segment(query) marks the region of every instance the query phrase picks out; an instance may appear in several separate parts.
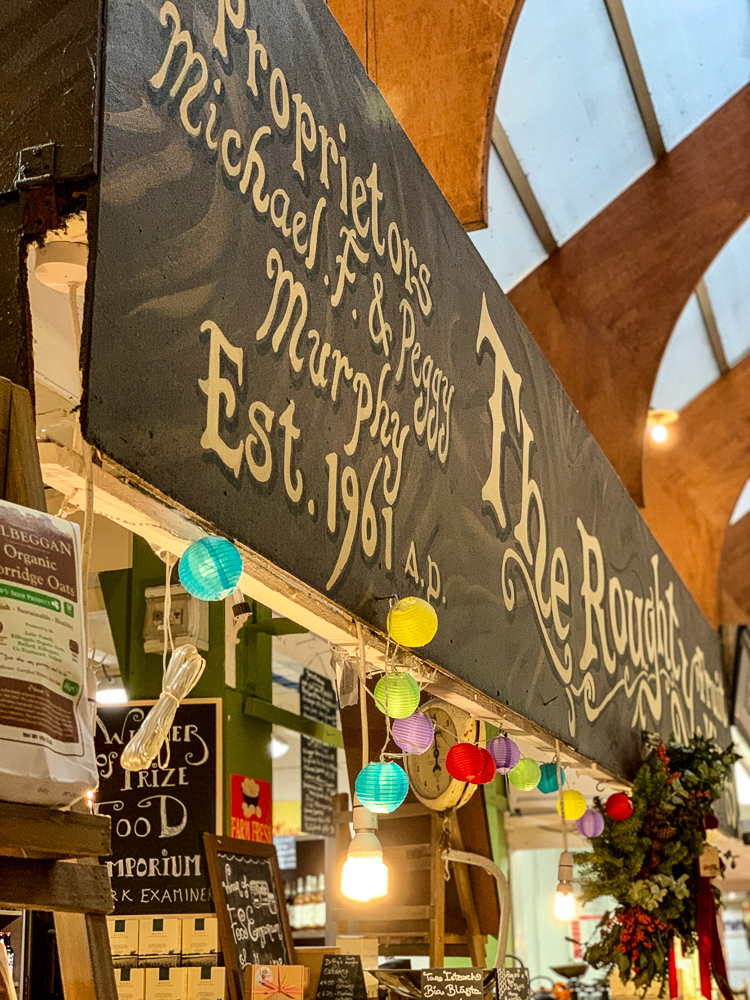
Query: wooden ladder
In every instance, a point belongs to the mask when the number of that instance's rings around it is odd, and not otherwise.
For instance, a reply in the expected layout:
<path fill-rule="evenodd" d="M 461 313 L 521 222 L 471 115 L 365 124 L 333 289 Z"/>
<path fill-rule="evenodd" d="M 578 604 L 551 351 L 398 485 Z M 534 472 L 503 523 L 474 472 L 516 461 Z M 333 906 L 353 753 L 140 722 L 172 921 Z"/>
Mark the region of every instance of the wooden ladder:
<path fill-rule="evenodd" d="M 118 1000 L 106 919 L 114 908 L 109 873 L 98 859 L 111 853 L 110 817 L 85 813 L 0 802 L 0 908 L 53 911 L 62 982 L 66 1000 Z M 33 404 L 28 390 L 0 377 L 0 496 L 9 501 L 46 512 L 46 503 L 37 447 Z"/>
<path fill-rule="evenodd" d="M 117 1000 L 117 994 L 106 917 L 114 908 L 109 873 L 97 860 L 111 852 L 110 817 L 0 801 L 0 908 L 53 911 L 62 982 L 66 1000 Z"/>

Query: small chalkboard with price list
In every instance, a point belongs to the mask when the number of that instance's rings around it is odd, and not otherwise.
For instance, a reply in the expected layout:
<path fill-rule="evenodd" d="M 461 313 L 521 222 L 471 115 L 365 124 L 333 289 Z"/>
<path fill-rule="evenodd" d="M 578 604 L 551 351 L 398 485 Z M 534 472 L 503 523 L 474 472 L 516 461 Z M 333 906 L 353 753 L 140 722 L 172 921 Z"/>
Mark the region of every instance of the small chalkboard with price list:
<path fill-rule="evenodd" d="M 484 993 L 484 985 L 485 973 L 482 968 L 436 968 L 423 970 L 421 977 L 422 997 L 431 1000 L 459 1000 L 459 998 L 475 998 L 475 1000 L 482 1000 Z"/>
<path fill-rule="evenodd" d="M 231 1000 L 242 1000 L 245 965 L 295 964 L 295 953 L 276 853 L 272 845 L 217 836 L 206 833 L 203 837 L 208 868 L 214 899 Z"/>
<path fill-rule="evenodd" d="M 497 1000 L 530 1000 L 530 981 L 528 968 L 523 967 L 518 968 L 497 969 Z"/>
<path fill-rule="evenodd" d="M 367 996 L 361 960 L 358 955 L 343 955 L 326 955 L 323 960 L 321 973 L 316 993 L 316 1000 L 367 1000 Z"/>

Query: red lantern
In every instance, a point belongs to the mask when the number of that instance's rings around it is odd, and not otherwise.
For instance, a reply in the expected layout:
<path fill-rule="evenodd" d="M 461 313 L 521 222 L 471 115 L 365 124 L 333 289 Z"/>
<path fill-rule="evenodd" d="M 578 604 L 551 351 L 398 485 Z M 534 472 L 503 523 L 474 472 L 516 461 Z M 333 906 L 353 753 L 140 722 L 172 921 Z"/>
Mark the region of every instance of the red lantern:
<path fill-rule="evenodd" d="M 605 805 L 605 810 L 610 819 L 617 821 L 622 821 L 630 817 L 633 812 L 633 804 L 629 797 L 623 793 L 615 793 L 608 798 Z"/>
<path fill-rule="evenodd" d="M 462 742 L 451 747 L 446 756 L 446 769 L 451 776 L 461 781 L 473 781 L 481 772 L 485 764 L 482 749 L 473 744 Z"/>
<path fill-rule="evenodd" d="M 492 781 L 496 774 L 496 764 L 491 754 L 486 749 L 480 748 L 480 752 L 483 760 L 483 765 L 482 769 L 477 776 L 473 779 L 473 783 L 478 785 L 488 783 Z"/>
<path fill-rule="evenodd" d="M 719 820 L 714 814 L 710 814 L 705 817 L 704 826 L 706 830 L 718 829 L 719 825 Z"/>

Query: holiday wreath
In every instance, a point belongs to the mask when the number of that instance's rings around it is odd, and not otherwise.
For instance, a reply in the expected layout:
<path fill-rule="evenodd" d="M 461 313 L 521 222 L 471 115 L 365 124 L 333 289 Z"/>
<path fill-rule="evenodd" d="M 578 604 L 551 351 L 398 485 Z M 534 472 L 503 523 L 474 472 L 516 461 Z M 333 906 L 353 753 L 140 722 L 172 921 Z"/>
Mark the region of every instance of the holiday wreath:
<path fill-rule="evenodd" d="M 618 905 L 602 917 L 595 940 L 586 947 L 584 957 L 595 968 L 618 967 L 622 981 L 632 980 L 636 988 L 646 988 L 655 980 L 661 980 L 662 993 L 668 980 L 671 946 L 677 936 L 688 953 L 697 946 L 699 931 L 699 889 L 708 894 L 712 914 L 721 894 L 718 888 L 699 876 L 699 859 L 706 845 L 706 830 L 718 825 L 711 806 L 721 795 L 737 756 L 730 747 L 722 751 L 706 738 L 694 736 L 686 746 L 671 740 L 665 744 L 662 740 L 645 733 L 644 741 L 650 750 L 635 779 L 632 792 L 633 813 L 626 819 L 619 821 L 606 817 L 602 835 L 591 840 L 593 850 L 575 855 L 581 873 L 581 895 L 586 901 L 605 895 L 614 897 Z M 595 804 L 604 815 L 605 809 L 599 798 Z M 713 970 L 720 982 L 722 973 Z"/>

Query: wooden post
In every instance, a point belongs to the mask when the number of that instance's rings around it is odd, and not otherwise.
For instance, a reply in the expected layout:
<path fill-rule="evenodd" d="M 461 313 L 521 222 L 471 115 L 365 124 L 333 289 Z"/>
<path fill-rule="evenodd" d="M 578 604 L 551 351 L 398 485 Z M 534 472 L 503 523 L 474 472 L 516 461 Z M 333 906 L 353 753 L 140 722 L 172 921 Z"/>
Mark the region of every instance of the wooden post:
<path fill-rule="evenodd" d="M 480 933 L 477 911 L 475 906 L 469 873 L 465 865 L 453 862 L 452 868 L 455 879 L 459 902 L 466 927 L 466 934 L 471 960 L 474 966 L 484 968 L 486 963 L 486 937 Z M 463 842 L 457 817 L 454 812 L 450 819 L 451 846 L 456 850 L 463 850 Z"/>
<path fill-rule="evenodd" d="M 431 967 L 442 967 L 444 960 L 445 936 L 445 867 L 441 856 L 440 845 L 442 833 L 442 818 L 433 812 L 431 819 L 431 851 L 430 858 L 431 866 L 430 873 L 431 903 L 432 911 L 429 927 L 429 954 Z"/>

